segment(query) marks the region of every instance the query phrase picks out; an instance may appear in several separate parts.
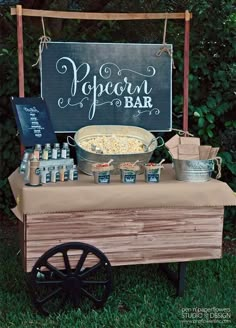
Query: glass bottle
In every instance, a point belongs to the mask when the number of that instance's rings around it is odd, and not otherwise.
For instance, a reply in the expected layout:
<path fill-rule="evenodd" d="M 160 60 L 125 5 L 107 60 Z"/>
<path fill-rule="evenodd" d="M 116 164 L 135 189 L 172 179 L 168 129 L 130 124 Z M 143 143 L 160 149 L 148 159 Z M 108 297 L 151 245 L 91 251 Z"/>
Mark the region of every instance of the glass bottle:
<path fill-rule="evenodd" d="M 57 159 L 61 158 L 61 152 L 60 145 L 59 143 L 55 143 L 53 148 L 52 151 L 52 157 L 53 159 Z"/>
<path fill-rule="evenodd" d="M 34 156 L 39 160 L 43 159 L 42 158 L 42 148 L 41 144 L 36 144 L 34 148 Z"/>
<path fill-rule="evenodd" d="M 61 158 L 70 158 L 70 151 L 68 143 L 64 142 L 62 147 L 61 154 Z"/>
<path fill-rule="evenodd" d="M 69 179 L 73 181 L 76 180 L 78 180 L 78 170 L 76 166 L 77 165 L 72 165 L 74 166 L 70 169 L 69 174 Z"/>

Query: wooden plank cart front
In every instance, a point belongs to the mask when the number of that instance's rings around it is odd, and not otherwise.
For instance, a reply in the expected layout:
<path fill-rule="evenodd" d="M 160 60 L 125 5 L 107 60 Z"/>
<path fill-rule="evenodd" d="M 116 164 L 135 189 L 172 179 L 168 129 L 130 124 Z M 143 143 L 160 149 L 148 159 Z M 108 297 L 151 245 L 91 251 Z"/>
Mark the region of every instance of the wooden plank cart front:
<path fill-rule="evenodd" d="M 160 184 L 148 184 L 143 181 L 143 176 L 139 176 L 135 185 L 127 185 L 120 183 L 118 176 L 113 176 L 111 185 L 102 186 L 94 184 L 92 176 L 80 175 L 79 183 L 75 181 L 47 185 L 42 188 L 37 188 L 25 186 L 22 178 L 16 171 L 10 176 L 9 180 L 18 205 L 15 212 L 21 220 L 21 247 L 24 270 L 31 273 L 31 288 L 34 293 L 35 304 L 44 313 L 51 312 L 47 307 L 51 299 L 55 307 L 55 298 L 65 296 L 72 293 L 75 306 L 79 304 L 83 297 L 88 297 L 97 307 L 104 304 L 110 292 L 111 286 L 111 266 L 157 263 L 161 263 L 163 269 L 174 282 L 177 288 L 177 295 L 183 295 L 184 286 L 185 266 L 188 261 L 211 259 L 219 259 L 222 255 L 222 241 L 224 206 L 236 204 L 235 198 L 230 188 L 224 183 L 213 179 L 203 183 L 187 183 L 175 180 L 174 169 L 166 164 Z M 177 275 L 170 271 L 164 263 L 179 262 Z M 81 278 L 77 281 L 74 276 L 75 272 Z M 50 292 L 46 289 L 42 286 L 50 288 Z"/>

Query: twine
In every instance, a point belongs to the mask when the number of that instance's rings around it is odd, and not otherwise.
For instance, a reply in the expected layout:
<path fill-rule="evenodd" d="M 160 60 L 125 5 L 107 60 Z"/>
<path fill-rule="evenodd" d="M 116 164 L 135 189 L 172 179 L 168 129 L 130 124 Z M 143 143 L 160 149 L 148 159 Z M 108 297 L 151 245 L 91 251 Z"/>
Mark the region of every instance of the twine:
<path fill-rule="evenodd" d="M 216 157 L 212 159 L 215 160 L 217 165 L 218 173 L 216 177 L 216 179 L 220 179 L 221 177 L 221 172 L 222 158 L 220 157 Z"/>
<path fill-rule="evenodd" d="M 41 62 L 41 56 L 45 46 L 46 49 L 47 47 L 47 43 L 51 41 L 51 38 L 48 36 L 46 36 L 45 27 L 43 17 L 41 17 L 42 28 L 43 30 L 43 34 L 39 39 L 40 42 L 39 47 L 39 55 L 37 60 L 35 64 L 32 65 L 32 67 L 36 66 L 37 65 Z"/>
<path fill-rule="evenodd" d="M 173 51 L 169 49 L 166 45 L 166 39 L 167 23 L 167 13 L 166 15 L 165 21 L 164 23 L 163 40 L 162 45 L 163 43 L 163 47 L 161 47 L 159 51 L 155 54 L 159 57 L 165 52 L 171 57 L 172 61 L 172 66 L 174 70 L 176 68 L 174 64 L 173 53 Z"/>
<path fill-rule="evenodd" d="M 188 131 L 181 130 L 177 129 L 172 129 L 172 131 L 177 131 L 180 136 L 184 136 L 182 135 L 187 136 L 194 137 L 192 136 L 195 136 Z"/>

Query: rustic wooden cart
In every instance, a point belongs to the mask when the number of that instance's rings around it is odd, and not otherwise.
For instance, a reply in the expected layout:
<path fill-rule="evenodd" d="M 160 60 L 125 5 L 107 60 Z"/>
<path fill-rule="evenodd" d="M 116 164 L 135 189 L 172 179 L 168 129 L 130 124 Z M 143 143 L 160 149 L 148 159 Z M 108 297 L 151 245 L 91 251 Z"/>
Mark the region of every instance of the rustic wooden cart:
<path fill-rule="evenodd" d="M 111 266 L 159 263 L 175 284 L 177 291 L 177 295 L 183 295 L 186 264 L 189 261 L 222 258 L 222 240 L 224 205 L 235 205 L 235 198 L 230 188 L 225 183 L 214 180 L 202 183 L 187 183 L 175 180 L 174 171 L 170 165 L 166 165 L 163 174 L 161 182 L 157 184 L 148 184 L 143 181 L 143 177 L 139 176 L 136 185 L 127 185 L 120 183 L 118 177 L 114 176 L 110 185 L 102 186 L 94 184 L 92 177 L 81 174 L 79 183 L 75 181 L 66 183 L 50 184 L 40 188 L 29 187 L 25 186 L 22 178 L 16 170 L 9 179 L 17 204 L 15 212 L 19 219 L 22 258 L 24 270 L 30 274 L 30 289 L 33 293 L 33 301 L 42 313 L 49 313 L 53 307 L 62 307 L 60 300 L 64 301 L 70 297 L 76 307 L 87 297 L 97 307 L 102 306 L 110 294 L 112 282 L 111 273 Z M 178 262 L 178 273 L 169 270 L 166 263 Z"/>
<path fill-rule="evenodd" d="M 136 184 L 127 186 L 118 182 L 118 177 L 113 177 L 111 185 L 101 186 L 95 185 L 91 177 L 81 175 L 79 183 L 75 182 L 51 184 L 36 188 L 25 186 L 22 178 L 16 169 L 9 179 L 17 204 L 13 211 L 19 219 L 19 233 L 24 271 L 30 274 L 29 283 L 33 301 L 40 311 L 46 314 L 61 308 L 65 301 L 70 299 L 76 308 L 87 298 L 96 307 L 102 306 L 110 294 L 112 282 L 111 273 L 111 266 L 157 263 L 162 264 L 162 268 L 177 287 L 177 295 L 183 295 L 186 264 L 189 261 L 220 258 L 222 254 L 222 238 L 224 205 L 235 205 L 235 199 L 230 188 L 226 184 L 214 180 L 199 184 L 176 182 L 172 167 L 166 165 L 160 184 L 146 184 L 140 175 Z M 25 9 L 19 6 L 10 13 L 17 16 L 19 96 L 24 97 L 23 25 L 22 16 L 28 16 L 79 19 L 114 20 L 167 19 L 183 19 L 185 23 L 184 71 L 184 91 L 183 130 L 188 131 L 188 85 L 189 63 L 189 30 L 191 14 L 187 11 L 183 13 L 139 13 L 131 14 L 54 12 Z M 171 272 L 166 264 L 172 262 L 178 262 L 178 273 Z"/>

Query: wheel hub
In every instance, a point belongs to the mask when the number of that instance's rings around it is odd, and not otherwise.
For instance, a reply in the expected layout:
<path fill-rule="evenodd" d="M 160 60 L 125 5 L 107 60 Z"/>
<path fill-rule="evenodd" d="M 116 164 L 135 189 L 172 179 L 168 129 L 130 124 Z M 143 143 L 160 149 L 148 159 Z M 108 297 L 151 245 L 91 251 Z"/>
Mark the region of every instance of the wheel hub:
<path fill-rule="evenodd" d="M 63 288 L 67 291 L 72 291 L 72 292 L 76 290 L 77 292 L 81 287 L 81 283 L 79 277 L 73 276 L 69 276 L 68 278 L 67 276 L 63 283 Z"/>

